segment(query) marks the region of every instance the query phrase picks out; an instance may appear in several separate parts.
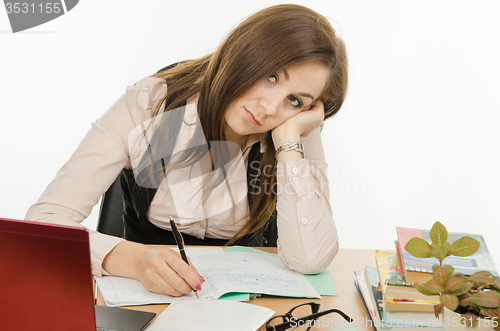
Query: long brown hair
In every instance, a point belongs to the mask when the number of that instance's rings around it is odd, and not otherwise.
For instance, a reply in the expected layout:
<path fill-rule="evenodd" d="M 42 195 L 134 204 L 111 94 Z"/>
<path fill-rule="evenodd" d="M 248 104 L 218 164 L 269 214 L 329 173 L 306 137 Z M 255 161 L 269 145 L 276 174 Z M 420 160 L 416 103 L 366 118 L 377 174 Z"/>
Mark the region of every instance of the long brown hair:
<path fill-rule="evenodd" d="M 325 17 L 306 7 L 298 5 L 284 4 L 266 8 L 252 15 L 240 23 L 223 41 L 214 53 L 195 60 L 188 61 L 152 76 L 167 80 L 167 94 L 157 101 L 157 106 L 169 99 L 164 109 L 156 108 L 153 115 L 180 107 L 190 97 L 199 93 L 197 109 L 206 142 L 224 141 L 226 128 L 225 115 L 228 106 L 249 90 L 260 80 L 293 65 L 306 62 L 320 63 L 330 70 L 330 77 L 319 99 L 324 103 L 325 119 L 338 112 L 343 103 L 347 88 L 347 60 L 345 46 L 342 40 L 335 35 L 335 31 Z M 277 198 L 274 188 L 276 184 L 276 161 L 274 155 L 275 149 L 270 132 L 267 136 L 267 146 L 260 165 L 258 187 L 252 187 L 254 195 L 254 202 L 247 216 L 248 220 L 244 226 L 231 240 L 229 245 L 246 234 L 254 233 L 265 224 L 275 210 Z M 214 155 L 214 168 L 224 167 L 216 160 L 225 160 Z M 267 165 L 272 165 L 272 176 L 262 169 Z"/>

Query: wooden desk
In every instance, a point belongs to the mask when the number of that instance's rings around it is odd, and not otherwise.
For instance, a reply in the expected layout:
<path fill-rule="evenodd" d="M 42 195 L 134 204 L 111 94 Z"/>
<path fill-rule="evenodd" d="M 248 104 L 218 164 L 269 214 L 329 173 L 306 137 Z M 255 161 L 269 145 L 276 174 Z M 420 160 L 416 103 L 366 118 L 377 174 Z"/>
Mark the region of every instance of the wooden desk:
<path fill-rule="evenodd" d="M 318 323 L 312 330 L 331 330 L 352 327 L 358 330 L 374 330 L 370 325 L 369 319 L 361 299 L 354 285 L 354 270 L 363 270 L 365 266 L 376 266 L 374 250 L 360 249 L 341 249 L 328 269 L 339 292 L 339 296 L 325 296 L 320 300 L 316 299 L 292 298 L 282 298 L 266 296 L 259 298 L 248 300 L 249 303 L 269 308 L 275 311 L 278 315 L 283 314 L 296 305 L 305 302 L 316 301 L 321 303 L 324 310 L 335 308 L 339 309 L 355 320 L 351 325 L 346 325 L 344 319 L 336 314 L 330 314 L 320 318 Z M 122 307 L 139 310 L 150 311 L 159 314 L 169 305 L 148 305 L 146 306 L 138 306 Z M 97 304 L 104 305 L 102 298 L 98 293 Z M 277 248 L 267 248 L 262 250 L 275 253 Z M 263 325 L 258 331 L 266 331 Z M 344 324 L 342 328 L 342 321 Z"/>

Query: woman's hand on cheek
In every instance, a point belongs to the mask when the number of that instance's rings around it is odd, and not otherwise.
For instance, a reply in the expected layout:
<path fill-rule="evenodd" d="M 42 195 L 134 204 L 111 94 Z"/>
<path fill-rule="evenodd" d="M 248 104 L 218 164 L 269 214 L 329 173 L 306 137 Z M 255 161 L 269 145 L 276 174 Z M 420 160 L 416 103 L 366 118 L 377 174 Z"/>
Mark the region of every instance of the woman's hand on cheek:
<path fill-rule="evenodd" d="M 308 133 L 320 126 L 324 118 L 324 107 L 322 101 L 318 99 L 307 109 L 305 109 L 295 115 L 277 127 L 272 132 L 273 140 L 276 146 L 280 146 L 283 142 L 290 141 L 298 141 L 301 135 Z"/>
<path fill-rule="evenodd" d="M 298 121 L 300 129 L 301 129 L 300 134 L 305 134 L 310 132 L 320 126 L 323 121 L 325 116 L 324 111 L 324 106 L 322 101 L 318 99 L 312 104 L 308 110 L 304 110 L 299 113 L 295 116 L 293 118 L 297 117 L 296 121 Z"/>

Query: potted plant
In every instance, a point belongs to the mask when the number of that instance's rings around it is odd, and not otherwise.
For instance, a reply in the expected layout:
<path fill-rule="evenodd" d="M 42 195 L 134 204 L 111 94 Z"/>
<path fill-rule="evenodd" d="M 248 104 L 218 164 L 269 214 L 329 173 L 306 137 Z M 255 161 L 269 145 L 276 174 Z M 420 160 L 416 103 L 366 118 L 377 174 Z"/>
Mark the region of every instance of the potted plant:
<path fill-rule="evenodd" d="M 443 311 L 443 322 L 445 331 L 448 327 L 455 328 L 469 326 L 475 328 L 500 330 L 500 279 L 496 277 L 487 271 L 480 271 L 468 276 L 454 272 L 454 268 L 449 265 L 443 265 L 443 260 L 448 256 L 452 255 L 464 257 L 473 255 L 479 249 L 480 243 L 472 237 L 464 236 L 451 244 L 447 241 L 448 233 L 446 229 L 440 222 L 436 222 L 430 232 L 431 244 L 421 238 L 414 237 L 405 245 L 405 249 L 416 258 L 423 258 L 436 257 L 441 264 L 433 266 L 432 278 L 424 284 L 420 283 L 414 283 L 414 287 L 421 293 L 428 295 L 439 295 L 441 303 L 435 306 L 435 312 L 436 318 Z"/>

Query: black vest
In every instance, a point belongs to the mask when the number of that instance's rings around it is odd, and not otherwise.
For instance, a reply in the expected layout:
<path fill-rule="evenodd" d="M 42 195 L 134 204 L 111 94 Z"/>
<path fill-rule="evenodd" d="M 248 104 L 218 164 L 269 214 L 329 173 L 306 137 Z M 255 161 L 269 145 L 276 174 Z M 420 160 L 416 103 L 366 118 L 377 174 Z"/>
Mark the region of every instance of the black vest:
<path fill-rule="evenodd" d="M 148 188 L 138 185 L 134 177 L 133 169 L 123 169 L 120 175 L 123 194 L 123 206 L 124 238 L 129 240 L 146 244 L 152 244 L 175 245 L 176 243 L 172 232 L 157 227 L 148 220 L 146 216 L 154 196 L 158 188 Z M 251 235 L 246 235 L 233 244 L 235 245 L 261 247 L 276 247 L 278 234 L 276 221 L 277 213 L 276 208 L 272 215 L 264 226 L 255 233 Z M 253 145 L 249 154 L 247 170 L 247 189 L 252 179 L 254 184 L 257 179 L 258 166 L 263 158 L 260 152 L 260 142 Z M 222 246 L 226 245 L 229 240 L 209 238 L 202 239 L 189 235 L 183 234 L 183 238 L 186 245 L 199 245 Z M 168 158 L 155 162 L 154 167 L 164 167 L 169 161 L 169 156 Z M 247 197 L 250 209 L 253 203 L 253 196 L 248 189 Z M 175 63 L 159 70 L 158 73 L 165 71 L 175 66 L 180 63 Z M 149 187 L 158 187 L 159 184 L 163 177 L 158 177 L 153 180 L 157 182 Z M 155 143 L 155 139 L 162 139 L 153 134 L 151 144 Z M 175 96 L 171 95 L 166 101 L 168 105 Z M 150 148 L 142 158 L 150 157 Z M 173 129 L 178 131 L 178 127 Z"/>

